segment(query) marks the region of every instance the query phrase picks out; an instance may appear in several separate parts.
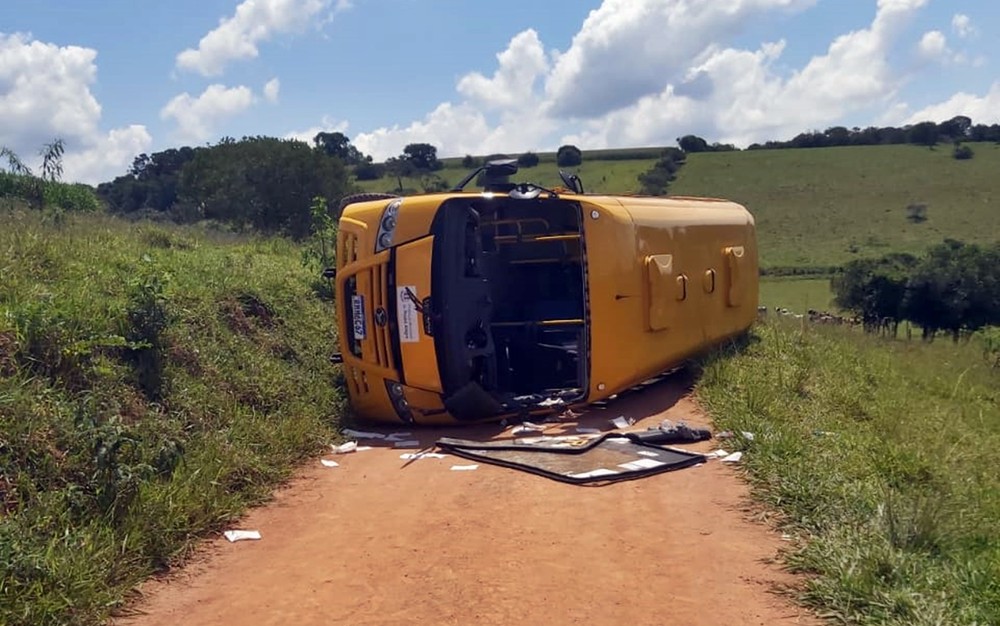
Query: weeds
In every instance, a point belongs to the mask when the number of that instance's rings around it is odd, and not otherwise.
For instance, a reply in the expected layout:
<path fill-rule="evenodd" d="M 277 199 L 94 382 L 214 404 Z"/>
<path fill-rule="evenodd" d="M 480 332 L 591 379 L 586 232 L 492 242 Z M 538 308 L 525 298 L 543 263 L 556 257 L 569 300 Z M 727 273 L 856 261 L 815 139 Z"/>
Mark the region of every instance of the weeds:
<path fill-rule="evenodd" d="M 331 307 L 314 296 L 297 246 L 282 240 L 239 238 L 230 234 L 159 226 L 152 228 L 96 215 L 69 214 L 65 225 L 58 228 L 37 211 L 14 210 L 6 215 L 0 245 L 11 261 L 0 266 L 0 561 L 0 624 L 101 624 L 138 581 L 181 560 L 197 538 L 222 529 L 249 505 L 263 501 L 295 464 L 332 439 L 342 403 L 324 347 L 335 339 Z M 235 331 L 223 311 L 237 311 L 249 324 L 247 333 Z"/>
<path fill-rule="evenodd" d="M 1000 436 L 1000 384 L 974 347 L 942 342 L 931 344 L 873 339 L 840 327 L 809 327 L 777 321 L 758 325 L 753 340 L 739 352 L 728 350 L 705 358 L 698 390 L 720 429 L 754 431 L 755 440 L 735 442 L 750 453 L 743 457 L 755 496 L 783 512 L 784 530 L 800 540 L 786 558 L 792 570 L 810 574 L 801 599 L 838 624 L 1000 624 L 1000 479 L 991 468 Z"/>

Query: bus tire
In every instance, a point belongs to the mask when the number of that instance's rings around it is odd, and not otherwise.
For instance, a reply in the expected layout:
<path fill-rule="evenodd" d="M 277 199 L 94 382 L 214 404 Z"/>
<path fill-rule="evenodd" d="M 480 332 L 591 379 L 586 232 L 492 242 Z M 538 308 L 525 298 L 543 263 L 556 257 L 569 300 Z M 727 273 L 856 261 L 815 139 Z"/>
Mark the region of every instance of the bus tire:
<path fill-rule="evenodd" d="M 367 192 L 349 195 L 342 198 L 340 202 L 334 218 L 339 219 L 346 207 L 351 204 L 362 202 L 377 200 L 387 200 L 400 197 L 400 195 L 384 193 Z"/>

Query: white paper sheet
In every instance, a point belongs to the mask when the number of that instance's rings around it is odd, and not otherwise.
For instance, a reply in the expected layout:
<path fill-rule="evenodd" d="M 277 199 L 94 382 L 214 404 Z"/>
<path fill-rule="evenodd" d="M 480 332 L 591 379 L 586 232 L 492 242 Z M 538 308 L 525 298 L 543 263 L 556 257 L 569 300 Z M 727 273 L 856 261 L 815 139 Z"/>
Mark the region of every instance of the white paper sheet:
<path fill-rule="evenodd" d="M 330 468 L 334 468 L 339 466 L 339 463 L 333 460 L 321 459 L 321 464 L 326 467 Z"/>
<path fill-rule="evenodd" d="M 476 463 L 471 465 L 454 465 L 449 468 L 453 471 L 470 471 L 477 470 L 479 466 Z"/>
<path fill-rule="evenodd" d="M 231 542 L 234 542 L 242 540 L 258 540 L 262 538 L 258 530 L 228 530 L 224 532 L 225 538 Z"/>

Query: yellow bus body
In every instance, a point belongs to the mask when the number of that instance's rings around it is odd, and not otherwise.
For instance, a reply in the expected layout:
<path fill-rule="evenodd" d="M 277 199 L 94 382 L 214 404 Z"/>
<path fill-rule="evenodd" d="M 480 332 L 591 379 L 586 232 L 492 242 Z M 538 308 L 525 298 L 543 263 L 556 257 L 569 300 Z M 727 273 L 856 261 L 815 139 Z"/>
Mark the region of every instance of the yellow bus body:
<path fill-rule="evenodd" d="M 630 388 L 748 329 L 756 317 L 758 301 L 758 259 L 754 217 L 738 203 L 712 198 L 585 195 L 559 190 L 558 196 L 531 200 L 512 199 L 508 193 L 458 192 L 366 201 L 348 205 L 339 220 L 335 285 L 343 366 L 351 406 L 359 418 L 380 422 L 414 424 L 450 424 L 500 420 L 598 401 Z M 391 246 L 378 245 L 384 224 L 392 225 Z M 534 314 L 538 302 L 547 303 L 548 312 Z M 393 205 L 393 220 L 386 220 L 388 205 Z M 563 275 L 575 286 L 564 289 Z M 465 241 L 465 256 L 455 256 Z"/>

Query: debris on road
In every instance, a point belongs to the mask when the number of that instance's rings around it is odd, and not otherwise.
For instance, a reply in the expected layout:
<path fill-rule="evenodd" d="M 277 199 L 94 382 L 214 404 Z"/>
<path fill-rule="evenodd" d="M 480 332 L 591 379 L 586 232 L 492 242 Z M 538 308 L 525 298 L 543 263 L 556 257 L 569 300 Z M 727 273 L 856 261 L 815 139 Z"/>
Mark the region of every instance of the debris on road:
<path fill-rule="evenodd" d="M 415 460 L 425 458 L 431 458 L 435 459 L 444 458 L 448 455 L 438 453 L 430 452 L 419 452 L 417 453 L 404 453 L 400 455 L 400 458 L 404 460 Z"/>
<path fill-rule="evenodd" d="M 331 468 L 338 467 L 339 463 L 335 461 L 326 459 L 321 459 L 321 464 L 326 467 Z"/>
<path fill-rule="evenodd" d="M 721 459 L 721 463 L 738 463 L 741 461 L 743 452 L 737 451 Z"/>
<path fill-rule="evenodd" d="M 544 425 L 534 423 L 532 422 L 526 421 L 512 429 L 511 434 L 520 434 L 525 433 L 540 432 L 544 431 L 545 427 Z"/>
<path fill-rule="evenodd" d="M 623 429 L 627 428 L 635 423 L 635 420 L 632 418 L 627 418 L 623 416 L 619 416 L 609 421 L 614 427 L 619 429 Z"/>
<path fill-rule="evenodd" d="M 394 442 L 394 448 L 415 448 L 420 446 L 420 442 L 418 440 L 414 440 L 398 440 Z"/>
<path fill-rule="evenodd" d="M 257 540 L 261 539 L 260 532 L 255 530 L 228 530 L 224 532 L 225 538 L 231 542 L 234 542 L 242 540 Z"/>
<path fill-rule="evenodd" d="M 478 464 L 471 464 L 469 465 L 453 465 L 450 469 L 454 471 L 472 471 L 478 469 Z"/>
<path fill-rule="evenodd" d="M 372 450 L 371 446 L 359 446 L 355 440 L 338 445 L 331 445 L 334 454 L 344 454 L 369 450 Z"/>

